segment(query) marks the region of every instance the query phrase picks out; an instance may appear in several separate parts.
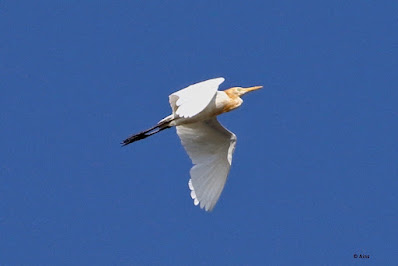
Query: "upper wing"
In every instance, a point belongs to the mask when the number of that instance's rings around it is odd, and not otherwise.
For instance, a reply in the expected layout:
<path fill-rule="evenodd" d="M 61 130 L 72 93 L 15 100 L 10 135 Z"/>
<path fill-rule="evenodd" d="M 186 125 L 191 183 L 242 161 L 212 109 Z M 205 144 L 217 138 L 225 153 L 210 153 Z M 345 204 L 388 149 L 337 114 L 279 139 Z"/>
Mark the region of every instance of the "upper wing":
<path fill-rule="evenodd" d="M 208 120 L 176 127 L 178 136 L 179 136 L 183 145 L 194 165 L 190 171 L 191 177 L 189 181 L 189 187 L 191 190 L 191 196 L 197 206 L 200 202 L 200 207 L 208 211 L 213 209 L 220 196 L 226 182 L 232 160 L 232 155 L 234 151 L 237 138 L 234 134 L 226 129 L 218 122 L 216 117 Z"/>
<path fill-rule="evenodd" d="M 203 111 L 213 98 L 217 91 L 220 84 L 224 82 L 224 78 L 216 78 L 205 81 L 191 85 L 170 95 L 169 100 L 173 113 L 177 114 L 180 117 L 188 118 L 193 116 Z"/>

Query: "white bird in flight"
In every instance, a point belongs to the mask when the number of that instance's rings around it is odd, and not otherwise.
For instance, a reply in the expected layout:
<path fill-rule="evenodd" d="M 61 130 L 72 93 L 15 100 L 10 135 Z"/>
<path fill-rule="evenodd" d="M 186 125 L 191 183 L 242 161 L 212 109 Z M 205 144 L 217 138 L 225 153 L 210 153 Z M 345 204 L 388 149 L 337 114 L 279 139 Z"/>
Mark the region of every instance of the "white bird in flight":
<path fill-rule="evenodd" d="M 165 129 L 175 126 L 181 142 L 192 161 L 194 165 L 190 171 L 191 178 L 188 183 L 194 203 L 207 211 L 211 211 L 217 202 L 224 187 L 229 172 L 236 143 L 236 135 L 225 128 L 218 121 L 216 116 L 235 109 L 239 107 L 244 101 L 239 97 L 251 91 L 261 89 L 263 86 L 256 86 L 247 88 L 237 87 L 233 87 L 223 91 L 218 91 L 218 87 L 223 83 L 225 79 L 220 77 L 191 85 L 183 89 L 173 93 L 169 97 L 169 102 L 172 110 L 172 114 L 159 121 L 155 126 L 149 129 L 131 136 L 122 142 L 123 146 L 148 137 Z"/>

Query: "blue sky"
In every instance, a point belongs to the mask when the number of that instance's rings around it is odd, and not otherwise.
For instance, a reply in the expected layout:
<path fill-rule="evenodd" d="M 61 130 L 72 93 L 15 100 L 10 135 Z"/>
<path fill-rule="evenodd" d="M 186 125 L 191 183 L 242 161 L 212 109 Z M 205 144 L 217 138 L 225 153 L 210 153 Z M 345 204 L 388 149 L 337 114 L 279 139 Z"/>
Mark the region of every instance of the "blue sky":
<path fill-rule="evenodd" d="M 153 264 L 176 265 L 337 265 L 362 264 L 364 260 L 376 265 L 398 264 L 396 253 L 398 246 L 398 165 L 398 116 L 397 1 L 72 1 L 1 1 L 0 6 L 0 144 L 0 264 L 99 265 L 118 264 L 122 265 Z M 263 85 L 265 89 L 246 95 L 242 108 L 220 117 L 221 123 L 237 135 L 238 141 L 228 182 L 214 211 L 209 214 L 192 204 L 187 185 L 191 164 L 173 128 L 122 149 L 118 143 L 129 135 L 149 127 L 170 113 L 167 95 L 193 83 L 220 76 L 227 78 L 222 87 Z M 370 259 L 353 259 L 354 254 L 370 254 Z"/>

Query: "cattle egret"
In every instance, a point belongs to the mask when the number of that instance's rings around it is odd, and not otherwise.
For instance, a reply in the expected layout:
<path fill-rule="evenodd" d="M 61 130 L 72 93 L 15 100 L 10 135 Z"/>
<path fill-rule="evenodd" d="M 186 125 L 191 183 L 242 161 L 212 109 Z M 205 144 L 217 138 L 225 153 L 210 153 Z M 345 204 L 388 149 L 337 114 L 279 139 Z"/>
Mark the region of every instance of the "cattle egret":
<path fill-rule="evenodd" d="M 148 137 L 165 129 L 175 126 L 179 137 L 194 166 L 190 170 L 191 178 L 188 183 L 194 203 L 207 211 L 211 211 L 218 200 L 226 182 L 230 168 L 233 154 L 237 140 L 236 135 L 225 128 L 219 123 L 216 117 L 221 114 L 238 108 L 243 102 L 240 96 L 252 91 L 262 88 L 262 86 L 256 86 L 247 88 L 235 87 L 230 88 L 224 91 L 217 91 L 220 84 L 224 82 L 224 78 L 220 77 L 191 85 L 183 89 L 173 93 L 169 97 L 169 102 L 172 110 L 172 114 L 159 121 L 154 127 L 129 137 L 122 142 L 123 146 Z"/>

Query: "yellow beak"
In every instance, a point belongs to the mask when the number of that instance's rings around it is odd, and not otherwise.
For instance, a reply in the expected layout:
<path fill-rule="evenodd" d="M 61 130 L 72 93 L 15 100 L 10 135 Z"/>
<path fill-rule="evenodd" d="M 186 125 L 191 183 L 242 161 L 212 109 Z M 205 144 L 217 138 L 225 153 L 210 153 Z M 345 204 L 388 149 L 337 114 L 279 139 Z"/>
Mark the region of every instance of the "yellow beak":
<path fill-rule="evenodd" d="M 256 90 L 263 88 L 263 86 L 253 86 L 255 87 L 243 88 L 245 92 L 245 93 Z"/>

